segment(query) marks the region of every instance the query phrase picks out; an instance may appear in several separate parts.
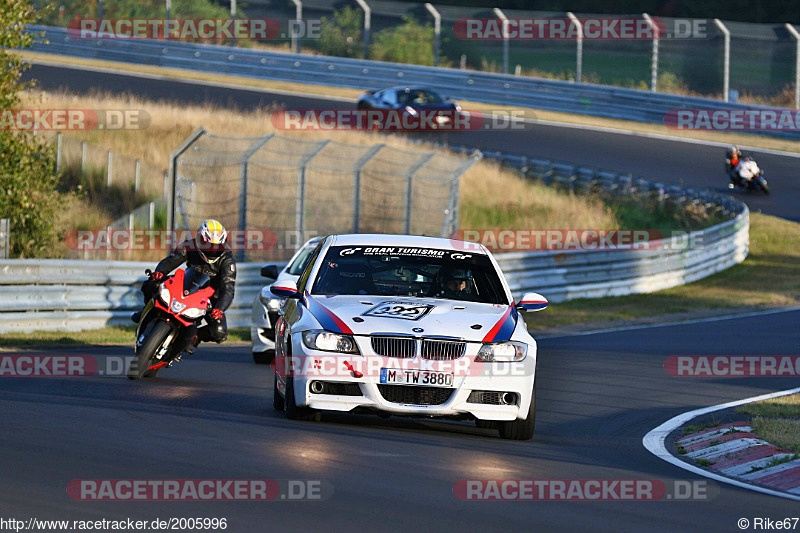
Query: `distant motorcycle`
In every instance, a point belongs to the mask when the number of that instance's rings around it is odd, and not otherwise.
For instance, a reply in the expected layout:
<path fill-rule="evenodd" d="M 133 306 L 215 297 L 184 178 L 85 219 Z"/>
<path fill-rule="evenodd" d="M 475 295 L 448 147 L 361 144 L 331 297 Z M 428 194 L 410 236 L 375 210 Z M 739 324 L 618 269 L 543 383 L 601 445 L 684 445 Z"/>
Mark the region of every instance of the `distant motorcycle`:
<path fill-rule="evenodd" d="M 741 159 L 733 171 L 733 184 L 738 187 L 742 188 L 749 191 L 762 191 L 769 196 L 770 190 L 764 175 L 763 171 L 752 158 L 746 156 Z"/>
<path fill-rule="evenodd" d="M 209 276 L 193 268 L 176 270 L 174 275 L 166 279 L 159 285 L 155 295 L 147 304 L 142 313 L 136 333 L 135 356 L 131 362 L 127 374 L 130 379 L 150 378 L 155 377 L 159 370 L 180 360 L 181 355 L 190 343 L 191 326 L 198 324 L 209 308 L 214 289 L 209 286 Z"/>

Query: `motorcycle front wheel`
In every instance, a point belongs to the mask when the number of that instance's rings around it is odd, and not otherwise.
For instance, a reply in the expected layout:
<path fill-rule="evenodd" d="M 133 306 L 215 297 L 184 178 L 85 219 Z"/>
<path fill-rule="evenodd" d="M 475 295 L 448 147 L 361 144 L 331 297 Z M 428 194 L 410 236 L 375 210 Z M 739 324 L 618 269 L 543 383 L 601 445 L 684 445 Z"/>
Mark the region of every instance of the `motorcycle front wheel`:
<path fill-rule="evenodd" d="M 148 328 L 145 338 L 137 351 L 136 357 L 132 360 L 127 373 L 128 378 L 134 380 L 140 379 L 144 377 L 154 377 L 158 370 L 148 371 L 148 368 L 153 365 L 155 355 L 162 346 L 172 330 L 171 326 L 167 323 L 161 320 L 155 320 Z"/>
<path fill-rule="evenodd" d="M 766 180 L 762 179 L 758 181 L 761 188 L 766 195 L 770 195 L 770 190 L 768 185 L 767 184 Z"/>

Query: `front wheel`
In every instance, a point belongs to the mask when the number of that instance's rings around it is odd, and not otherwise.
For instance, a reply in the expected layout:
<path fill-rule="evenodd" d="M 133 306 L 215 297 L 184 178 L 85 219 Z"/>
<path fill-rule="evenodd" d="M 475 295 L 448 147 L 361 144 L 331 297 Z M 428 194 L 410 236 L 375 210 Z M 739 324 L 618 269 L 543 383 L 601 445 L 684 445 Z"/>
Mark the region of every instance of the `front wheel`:
<path fill-rule="evenodd" d="M 524 420 L 516 420 L 498 423 L 498 427 L 500 435 L 503 439 L 518 440 L 529 440 L 534 436 L 535 418 L 535 386 L 534 386 L 527 416 Z"/>
<path fill-rule="evenodd" d="M 127 374 L 128 378 L 135 380 L 145 377 L 154 377 L 158 370 L 147 370 L 152 365 L 156 353 L 163 345 L 168 336 L 172 330 L 171 326 L 167 323 L 161 320 L 155 320 L 152 325 L 148 325 L 146 336 L 141 345 L 138 349 L 136 357 L 131 361 Z"/>
<path fill-rule="evenodd" d="M 768 185 L 767 184 L 766 180 L 762 179 L 759 182 L 761 188 L 766 195 L 770 195 L 770 190 Z"/>
<path fill-rule="evenodd" d="M 259 364 L 264 364 L 266 365 L 271 364 L 274 359 L 275 355 L 275 349 L 269 349 L 262 352 L 252 352 L 254 363 Z"/>
<path fill-rule="evenodd" d="M 309 408 L 297 406 L 294 393 L 294 384 L 293 376 L 287 376 L 286 381 L 285 394 L 283 400 L 284 413 L 289 420 L 310 420 L 319 421 L 320 417 L 320 413 Z"/>

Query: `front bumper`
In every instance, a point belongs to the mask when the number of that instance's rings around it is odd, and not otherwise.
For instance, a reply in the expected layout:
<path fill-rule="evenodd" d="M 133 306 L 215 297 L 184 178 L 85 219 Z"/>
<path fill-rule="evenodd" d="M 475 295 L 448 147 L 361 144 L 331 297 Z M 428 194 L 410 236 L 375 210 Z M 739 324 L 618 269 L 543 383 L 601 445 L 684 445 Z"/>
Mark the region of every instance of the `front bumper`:
<path fill-rule="evenodd" d="M 251 312 L 251 334 L 252 352 L 257 353 L 275 349 L 275 338 L 274 325 L 277 321 L 278 313 L 268 310 L 257 295 L 253 304 Z"/>
<path fill-rule="evenodd" d="M 279 373 L 293 375 L 293 381 L 296 405 L 321 410 L 346 412 L 365 409 L 406 416 L 468 418 L 495 421 L 508 421 L 527 418 L 535 377 L 536 359 L 535 345 L 531 347 L 525 360 L 518 363 L 486 363 L 475 360 L 479 343 L 459 359 L 445 362 L 444 368 L 416 358 L 388 359 L 375 354 L 353 355 L 335 354 L 310 350 L 301 343 L 293 343 L 293 353 L 299 355 L 287 363 L 291 368 Z M 381 367 L 398 368 L 442 371 L 452 370 L 454 375 L 452 387 L 437 386 L 429 387 L 381 383 L 380 371 Z M 347 394 L 311 391 L 313 382 L 334 384 L 329 389 L 349 389 Z M 513 403 L 483 402 L 488 398 L 499 398 L 504 392 L 513 395 Z M 423 391 L 407 390 L 416 388 L 427 389 Z"/>

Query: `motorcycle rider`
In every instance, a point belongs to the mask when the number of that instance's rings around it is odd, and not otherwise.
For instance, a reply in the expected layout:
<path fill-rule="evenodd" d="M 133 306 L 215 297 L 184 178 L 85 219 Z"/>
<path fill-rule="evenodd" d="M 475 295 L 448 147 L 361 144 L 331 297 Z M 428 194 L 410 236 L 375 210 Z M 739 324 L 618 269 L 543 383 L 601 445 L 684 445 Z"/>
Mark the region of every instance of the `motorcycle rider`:
<path fill-rule="evenodd" d="M 200 341 L 221 343 L 227 339 L 227 324 L 224 313 L 234 299 L 236 271 L 236 265 L 231 250 L 226 246 L 227 232 L 221 223 L 213 219 L 208 219 L 203 222 L 198 230 L 195 238 L 183 242 L 169 255 L 158 263 L 155 270 L 141 288 L 147 302 L 154 296 L 161 281 L 169 274 L 184 263 L 210 277 L 210 285 L 215 291 L 210 301 L 211 307 L 204 318 L 208 326 L 187 334 L 189 341 L 186 351 L 191 354 Z M 138 322 L 141 317 L 141 311 L 132 316 L 133 322 Z"/>
<path fill-rule="evenodd" d="M 739 183 L 740 179 L 736 171 L 736 169 L 741 159 L 742 155 L 740 149 L 736 146 L 731 146 L 726 153 L 726 172 L 730 178 L 729 188 L 732 189 Z"/>

